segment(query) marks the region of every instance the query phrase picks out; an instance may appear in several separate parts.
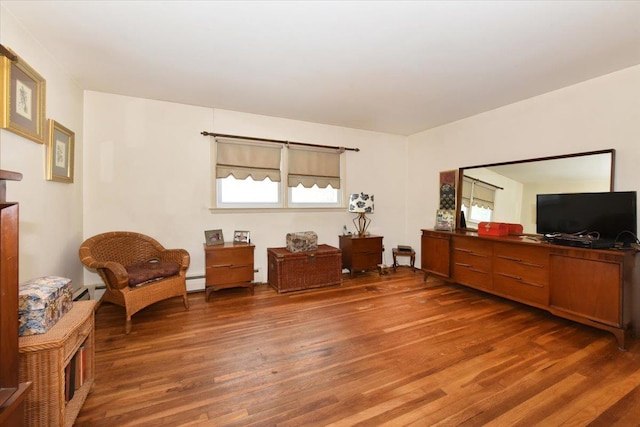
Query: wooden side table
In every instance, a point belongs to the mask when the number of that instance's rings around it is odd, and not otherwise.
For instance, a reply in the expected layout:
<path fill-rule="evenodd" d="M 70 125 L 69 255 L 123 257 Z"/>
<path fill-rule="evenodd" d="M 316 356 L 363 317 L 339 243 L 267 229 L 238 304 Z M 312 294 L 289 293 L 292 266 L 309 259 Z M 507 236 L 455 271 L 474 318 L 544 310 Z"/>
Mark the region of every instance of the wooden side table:
<path fill-rule="evenodd" d="M 363 236 L 353 235 L 340 235 L 339 238 L 340 249 L 342 250 L 342 267 L 350 270 L 351 277 L 353 278 L 356 272 L 374 270 L 378 269 L 378 265 L 382 263 L 382 255 L 383 249 L 382 236 L 368 235 Z"/>
<path fill-rule="evenodd" d="M 254 272 L 254 245 L 246 243 L 234 243 L 228 242 L 221 245 L 204 246 L 205 256 L 205 299 L 208 301 L 210 294 L 217 290 L 236 287 L 245 287 L 250 289 L 252 296 L 254 292 L 253 276 Z"/>
<path fill-rule="evenodd" d="M 397 271 L 397 257 L 410 257 L 410 266 L 415 273 L 415 250 L 406 251 L 402 251 L 397 248 L 393 248 L 392 250 L 393 258 L 393 266 L 394 272 Z"/>

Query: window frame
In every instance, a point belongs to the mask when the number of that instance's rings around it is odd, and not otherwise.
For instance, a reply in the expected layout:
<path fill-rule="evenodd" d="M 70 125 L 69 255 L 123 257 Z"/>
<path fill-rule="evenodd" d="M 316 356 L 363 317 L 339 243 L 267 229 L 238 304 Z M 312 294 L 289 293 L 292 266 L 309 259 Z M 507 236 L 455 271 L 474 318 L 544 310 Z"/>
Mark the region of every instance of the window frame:
<path fill-rule="evenodd" d="M 221 194 L 221 185 L 220 181 L 216 176 L 217 157 L 216 152 L 217 142 L 215 138 L 211 138 L 210 180 L 211 188 L 211 206 L 209 210 L 214 213 L 237 212 L 252 212 L 282 210 L 291 211 L 341 211 L 346 209 L 346 159 L 345 152 L 340 154 L 340 188 L 334 190 L 338 191 L 337 203 L 292 203 L 291 198 L 292 189 L 288 186 L 288 154 L 289 150 L 285 147 L 282 147 L 281 154 L 280 167 L 281 179 L 278 183 L 278 203 L 224 203 L 220 200 Z M 275 143 L 271 143 L 275 146 L 281 144 Z"/>

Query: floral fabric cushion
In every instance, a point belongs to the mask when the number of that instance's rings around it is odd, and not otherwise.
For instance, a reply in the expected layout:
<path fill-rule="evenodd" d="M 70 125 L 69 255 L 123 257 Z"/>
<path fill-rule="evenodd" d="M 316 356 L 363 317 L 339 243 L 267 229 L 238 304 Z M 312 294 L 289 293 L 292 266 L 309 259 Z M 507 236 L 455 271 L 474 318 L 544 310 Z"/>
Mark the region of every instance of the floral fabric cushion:
<path fill-rule="evenodd" d="M 178 274 L 180 268 L 179 264 L 171 262 L 151 261 L 149 262 L 138 263 L 125 267 L 129 276 L 129 286 L 134 287 L 142 284 Z"/>

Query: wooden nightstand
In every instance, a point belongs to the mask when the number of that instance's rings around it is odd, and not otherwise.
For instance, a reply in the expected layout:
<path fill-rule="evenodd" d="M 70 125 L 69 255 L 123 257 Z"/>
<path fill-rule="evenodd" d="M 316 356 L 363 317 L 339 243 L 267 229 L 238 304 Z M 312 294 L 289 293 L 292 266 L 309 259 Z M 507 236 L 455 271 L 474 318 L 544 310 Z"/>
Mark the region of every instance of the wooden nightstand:
<path fill-rule="evenodd" d="M 340 249 L 342 250 L 342 267 L 350 270 L 352 278 L 356 272 L 372 270 L 376 270 L 382 262 L 382 258 L 383 246 L 382 242 L 383 236 L 367 235 L 363 236 L 349 235 L 340 235 L 339 238 Z"/>
<path fill-rule="evenodd" d="M 252 296 L 254 292 L 253 276 L 254 272 L 254 245 L 243 243 L 223 243 L 225 244 L 209 246 L 204 245 L 205 255 L 205 297 L 207 302 L 211 293 L 217 290 L 236 287 L 245 287 L 250 289 Z"/>

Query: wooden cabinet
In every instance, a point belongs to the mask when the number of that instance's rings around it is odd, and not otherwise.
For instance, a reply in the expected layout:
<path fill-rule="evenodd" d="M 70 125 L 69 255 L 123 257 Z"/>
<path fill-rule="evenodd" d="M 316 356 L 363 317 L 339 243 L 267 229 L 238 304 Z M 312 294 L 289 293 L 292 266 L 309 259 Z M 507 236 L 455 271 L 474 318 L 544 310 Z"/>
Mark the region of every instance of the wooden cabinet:
<path fill-rule="evenodd" d="M 640 304 L 632 299 L 634 288 L 638 289 L 638 278 L 640 274 L 640 266 L 633 251 L 582 250 L 575 248 L 554 247 L 551 252 L 550 265 L 550 310 L 555 314 L 607 330 L 615 334 L 619 342 L 624 343 L 626 331 L 630 328 L 638 332 L 639 320 L 632 315 L 639 312 Z"/>
<path fill-rule="evenodd" d="M 72 309 L 67 313 L 49 330 L 44 334 L 24 336 L 19 338 L 20 366 L 19 374 L 22 381 L 31 381 L 34 387 L 26 400 L 25 424 L 29 426 L 44 426 L 48 427 L 61 426 L 72 426 L 94 382 L 94 315 L 95 301 L 78 301 L 73 303 Z M 71 375 L 65 375 L 73 364 L 76 368 L 73 397 L 64 402 L 72 385 L 67 382 Z M 81 367 L 84 367 L 82 376 L 84 380 L 80 386 L 78 377 Z M 84 357 L 78 352 L 82 346 Z"/>
<path fill-rule="evenodd" d="M 377 269 L 378 265 L 382 263 L 383 244 L 382 243 L 383 237 L 371 235 L 364 236 L 346 235 L 339 235 L 339 243 L 342 254 L 342 267 L 350 270 L 352 278 L 356 272 L 372 270 Z"/>
<path fill-rule="evenodd" d="M 427 272 L 446 278 L 450 278 L 450 261 L 451 233 L 438 232 L 427 230 L 423 230 L 421 241 L 421 266 L 425 273 L 425 282 Z"/>
<path fill-rule="evenodd" d="M 422 239 L 422 269 L 425 273 L 425 281 L 428 274 L 435 274 L 443 278 L 513 300 L 544 309 L 558 316 L 609 331 L 615 335 L 620 348 L 625 349 L 627 331 L 639 328 L 640 318 L 634 317 L 632 313 L 640 313 L 640 300 L 633 301 L 633 289 L 640 286 L 640 266 L 635 250 L 601 250 L 566 247 L 531 241 L 515 236 L 494 237 L 480 236 L 471 232 L 446 232 L 423 230 Z"/>
<path fill-rule="evenodd" d="M 205 292 L 207 302 L 211 293 L 217 290 L 236 287 L 248 287 L 253 295 L 254 291 L 253 277 L 254 271 L 254 245 L 245 243 L 225 243 L 221 245 L 204 246 L 205 254 Z"/>
<path fill-rule="evenodd" d="M 18 241 L 19 209 L 17 203 L 5 203 L 6 180 L 19 181 L 22 177 L 20 173 L 0 170 L 0 361 L 0 426 L 22 426 L 24 418 L 25 399 L 30 391 L 31 385 L 29 381 L 22 382 L 19 378 L 18 322 L 18 268 L 19 262 Z"/>

